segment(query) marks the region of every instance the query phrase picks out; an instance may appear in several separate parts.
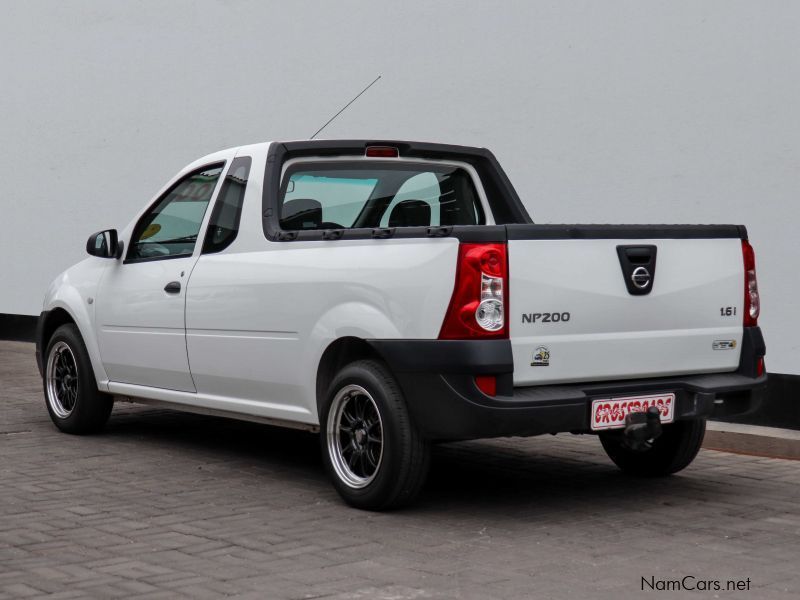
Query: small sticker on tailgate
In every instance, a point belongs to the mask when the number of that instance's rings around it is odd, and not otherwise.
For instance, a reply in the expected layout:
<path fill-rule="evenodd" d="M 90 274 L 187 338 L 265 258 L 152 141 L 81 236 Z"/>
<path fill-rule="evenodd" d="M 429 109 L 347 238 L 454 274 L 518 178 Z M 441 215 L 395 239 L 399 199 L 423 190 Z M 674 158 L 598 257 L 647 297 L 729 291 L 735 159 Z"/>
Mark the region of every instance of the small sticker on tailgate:
<path fill-rule="evenodd" d="M 654 406 L 658 408 L 662 424 L 673 422 L 675 407 L 675 393 L 670 393 L 663 394 L 599 399 L 592 400 L 591 411 L 591 430 L 604 430 L 624 427 L 626 414 L 636 412 L 646 412 L 650 407 Z"/>

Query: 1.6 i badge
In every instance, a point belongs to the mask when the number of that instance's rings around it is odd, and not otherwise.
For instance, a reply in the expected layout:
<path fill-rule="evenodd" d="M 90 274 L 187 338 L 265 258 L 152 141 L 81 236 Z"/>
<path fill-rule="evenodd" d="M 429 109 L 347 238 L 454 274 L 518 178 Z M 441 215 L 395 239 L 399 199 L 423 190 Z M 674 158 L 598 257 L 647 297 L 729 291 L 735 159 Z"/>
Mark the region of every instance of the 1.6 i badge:
<path fill-rule="evenodd" d="M 531 366 L 549 366 L 550 352 L 548 348 L 544 346 L 540 346 L 534 351 L 531 363 Z"/>

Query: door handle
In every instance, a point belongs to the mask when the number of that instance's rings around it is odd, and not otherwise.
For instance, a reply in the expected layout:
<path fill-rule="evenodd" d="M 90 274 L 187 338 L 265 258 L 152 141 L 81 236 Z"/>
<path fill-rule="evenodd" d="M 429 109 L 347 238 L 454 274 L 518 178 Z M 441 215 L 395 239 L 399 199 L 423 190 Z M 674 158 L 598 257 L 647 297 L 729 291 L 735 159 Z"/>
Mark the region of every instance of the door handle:
<path fill-rule="evenodd" d="M 181 285 L 179 281 L 171 281 L 164 287 L 164 291 L 172 294 L 179 293 L 181 289 Z"/>

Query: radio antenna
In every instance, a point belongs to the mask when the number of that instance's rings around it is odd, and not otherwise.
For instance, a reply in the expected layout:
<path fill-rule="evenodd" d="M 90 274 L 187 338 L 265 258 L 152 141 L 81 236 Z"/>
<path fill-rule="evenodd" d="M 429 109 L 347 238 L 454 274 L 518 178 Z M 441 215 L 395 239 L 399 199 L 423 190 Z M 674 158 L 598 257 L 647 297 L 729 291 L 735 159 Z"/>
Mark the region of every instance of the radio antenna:
<path fill-rule="evenodd" d="M 308 139 L 312 140 L 324 129 L 336 118 L 343 112 L 380 79 L 381 79 L 381 75 L 379 75 L 352 99 L 334 115 L 319 129 Z"/>

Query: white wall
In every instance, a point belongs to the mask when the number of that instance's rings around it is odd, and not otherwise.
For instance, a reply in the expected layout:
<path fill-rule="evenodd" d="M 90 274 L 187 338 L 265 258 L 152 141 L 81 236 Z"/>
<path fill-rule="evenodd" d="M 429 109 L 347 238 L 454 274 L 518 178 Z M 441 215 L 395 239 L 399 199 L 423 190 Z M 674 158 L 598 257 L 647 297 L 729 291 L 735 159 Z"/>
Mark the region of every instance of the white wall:
<path fill-rule="evenodd" d="M 82 257 L 86 235 L 103 227 L 122 226 L 180 166 L 212 150 L 259 140 L 306 138 L 379 72 L 384 78 L 325 131 L 324 137 L 394 137 L 483 145 L 495 150 L 537 222 L 731 222 L 747 224 L 758 255 L 769 370 L 800 374 L 800 318 L 794 304 L 800 291 L 797 194 L 800 189 L 800 4 L 793 2 L 530 2 L 486 4 L 459 2 L 110 2 L 3 2 L 0 23 L 0 167 L 2 230 L 0 237 L 0 313 L 37 314 L 46 284 L 62 269 Z"/>

